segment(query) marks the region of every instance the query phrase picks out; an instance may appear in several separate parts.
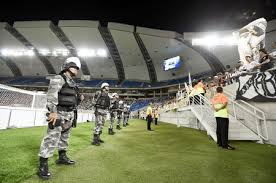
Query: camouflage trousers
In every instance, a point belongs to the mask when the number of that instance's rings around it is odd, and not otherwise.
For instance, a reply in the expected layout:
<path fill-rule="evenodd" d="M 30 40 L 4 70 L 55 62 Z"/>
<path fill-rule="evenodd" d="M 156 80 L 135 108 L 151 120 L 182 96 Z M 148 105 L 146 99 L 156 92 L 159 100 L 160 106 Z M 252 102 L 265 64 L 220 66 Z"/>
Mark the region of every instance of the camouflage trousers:
<path fill-rule="evenodd" d="M 74 115 L 73 111 L 71 112 L 62 111 L 58 111 L 58 118 L 56 122 L 56 125 L 59 121 L 60 122 L 60 126 L 55 126 L 52 130 L 48 127 L 46 136 L 43 139 L 41 143 L 40 150 L 38 156 L 45 158 L 53 157 L 52 156 L 56 147 L 59 151 L 63 150 L 67 151 L 68 147 L 68 138 L 69 140 L 72 124 L 72 120 L 73 122 Z"/>
<path fill-rule="evenodd" d="M 117 126 L 121 126 L 120 125 L 122 118 L 122 113 L 117 113 Z"/>
<path fill-rule="evenodd" d="M 123 114 L 123 126 L 127 126 L 126 125 L 128 121 L 128 114 Z"/>
<path fill-rule="evenodd" d="M 105 121 L 107 113 L 107 111 L 102 109 L 96 109 L 95 114 L 95 123 L 94 134 L 98 134 L 97 135 L 101 134 L 102 130 L 104 126 Z"/>
<path fill-rule="evenodd" d="M 113 129 L 114 124 L 115 120 L 115 119 L 117 112 L 111 111 L 110 112 L 110 120 L 109 129 Z"/>

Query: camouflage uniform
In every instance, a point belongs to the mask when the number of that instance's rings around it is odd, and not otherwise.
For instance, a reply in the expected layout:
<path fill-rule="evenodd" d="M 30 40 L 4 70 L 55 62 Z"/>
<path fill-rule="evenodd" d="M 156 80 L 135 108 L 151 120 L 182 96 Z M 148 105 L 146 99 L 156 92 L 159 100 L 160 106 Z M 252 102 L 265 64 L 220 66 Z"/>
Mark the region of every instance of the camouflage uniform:
<path fill-rule="evenodd" d="M 50 83 L 47 95 L 47 107 L 49 111 L 48 114 L 53 112 L 57 112 L 58 113 L 58 117 L 56 123 L 56 124 L 60 123 L 60 126 L 56 126 L 53 130 L 48 127 L 47 133 L 43 140 L 42 141 L 39 154 L 38 154 L 40 157 L 47 158 L 52 156 L 55 149 L 57 147 L 60 152 L 62 150 L 67 151 L 68 147 L 68 140 L 70 136 L 71 129 L 73 120 L 74 118 L 74 114 L 73 110 L 62 110 L 58 105 L 58 93 L 61 89 L 65 83 L 65 82 L 61 75 L 56 75 L 52 80 L 51 78 Z M 66 77 L 67 83 L 72 86 L 76 86 L 76 84 L 73 80 L 68 77 Z"/>
<path fill-rule="evenodd" d="M 128 104 L 127 108 L 126 117 L 126 125 L 130 125 L 128 123 L 130 117 L 131 109 L 130 111 L 130 106 Z"/>
<path fill-rule="evenodd" d="M 100 145 L 100 142 L 105 142 L 100 139 L 100 135 L 104 126 L 105 121 L 110 105 L 110 96 L 109 98 L 108 93 L 109 92 L 101 90 L 103 91 L 97 91 L 93 99 L 92 103 L 95 107 L 95 127 L 93 133 L 92 145 Z"/>
<path fill-rule="evenodd" d="M 125 103 L 123 110 L 123 126 L 126 127 L 127 121 L 128 111 L 127 106 Z"/>
<path fill-rule="evenodd" d="M 113 127 L 115 120 L 116 114 L 117 116 L 118 104 L 118 99 L 114 98 L 113 99 L 111 103 L 110 112 L 110 120 L 109 129 L 108 133 L 111 135 L 112 135 L 116 132 L 113 132 Z"/>
<path fill-rule="evenodd" d="M 109 129 L 113 129 L 114 124 L 116 115 L 118 113 L 114 110 L 112 111 L 110 111 L 110 120 Z"/>
<path fill-rule="evenodd" d="M 48 158 L 52 156 L 56 147 L 58 148 L 59 159 L 57 159 L 56 163 L 59 164 L 71 165 L 75 163 L 75 161 L 68 158 L 66 154 L 68 147 L 68 138 L 69 140 L 72 125 L 75 121 L 75 115 L 74 111 L 80 102 L 82 98 L 79 93 L 78 88 L 72 77 L 76 75 L 81 66 L 79 58 L 75 57 L 70 57 L 65 60 L 62 70 L 60 74 L 55 76 L 50 80 L 50 84 L 48 89 L 47 98 L 47 104 L 48 112 L 46 115 L 48 118 L 48 128 L 46 136 L 42 140 L 40 149 L 39 154 L 39 161 L 40 163 L 37 174 L 42 179 L 49 179 L 51 176 L 48 166 Z"/>
<path fill-rule="evenodd" d="M 102 133 L 102 130 L 104 126 L 107 114 L 108 111 L 103 109 L 99 109 L 101 108 L 95 110 L 95 127 L 93 132 L 94 134 L 98 134 L 98 135 Z"/>
<path fill-rule="evenodd" d="M 115 128 L 120 129 L 121 129 L 120 124 L 122 119 L 122 115 L 124 107 L 123 104 L 119 104 L 119 107 L 117 111 L 117 127 Z"/>

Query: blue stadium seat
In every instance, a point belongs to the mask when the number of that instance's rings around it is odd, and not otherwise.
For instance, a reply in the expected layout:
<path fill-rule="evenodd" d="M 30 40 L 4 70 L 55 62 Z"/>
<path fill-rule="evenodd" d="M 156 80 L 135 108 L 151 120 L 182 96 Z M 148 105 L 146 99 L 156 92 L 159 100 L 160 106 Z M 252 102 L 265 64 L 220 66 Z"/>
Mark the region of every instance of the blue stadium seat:
<path fill-rule="evenodd" d="M 122 85 L 122 87 L 129 88 L 139 88 L 143 87 L 143 82 L 135 81 L 124 81 Z"/>
<path fill-rule="evenodd" d="M 98 79 L 94 80 L 88 80 L 90 81 L 82 80 L 78 80 L 76 81 L 79 86 L 82 87 L 99 87 L 99 83 L 100 84 L 102 80 L 96 80 Z"/>

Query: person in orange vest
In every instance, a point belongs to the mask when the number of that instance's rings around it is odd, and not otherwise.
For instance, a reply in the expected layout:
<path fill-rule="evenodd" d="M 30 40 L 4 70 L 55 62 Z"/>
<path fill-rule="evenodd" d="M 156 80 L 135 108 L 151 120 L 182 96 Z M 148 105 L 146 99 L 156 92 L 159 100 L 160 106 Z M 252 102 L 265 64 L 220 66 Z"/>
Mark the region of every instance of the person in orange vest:
<path fill-rule="evenodd" d="M 216 119 L 217 127 L 216 133 L 217 135 L 217 145 L 221 147 L 230 150 L 234 150 L 235 148 L 230 146 L 228 143 L 228 139 L 229 121 L 228 112 L 227 108 L 228 102 L 228 98 L 223 93 L 223 88 L 221 87 L 217 87 L 216 92 L 217 92 L 215 95 L 212 100 L 212 104 L 214 111 L 214 115 Z"/>
<path fill-rule="evenodd" d="M 153 116 L 152 103 L 149 103 L 149 106 L 147 107 L 146 114 L 147 126 L 147 130 L 152 131 L 151 127 L 152 119 L 153 121 Z"/>

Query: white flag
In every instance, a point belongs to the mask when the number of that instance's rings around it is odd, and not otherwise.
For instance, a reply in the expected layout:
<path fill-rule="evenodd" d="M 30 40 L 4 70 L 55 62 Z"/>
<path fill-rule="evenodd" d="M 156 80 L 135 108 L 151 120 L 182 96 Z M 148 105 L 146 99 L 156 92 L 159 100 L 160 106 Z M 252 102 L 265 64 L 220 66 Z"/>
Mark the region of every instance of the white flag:
<path fill-rule="evenodd" d="M 192 86 L 192 81 L 191 76 L 189 71 L 189 85 Z"/>

